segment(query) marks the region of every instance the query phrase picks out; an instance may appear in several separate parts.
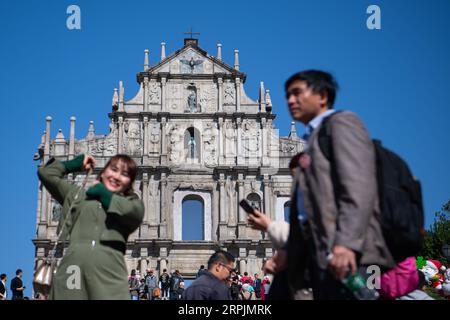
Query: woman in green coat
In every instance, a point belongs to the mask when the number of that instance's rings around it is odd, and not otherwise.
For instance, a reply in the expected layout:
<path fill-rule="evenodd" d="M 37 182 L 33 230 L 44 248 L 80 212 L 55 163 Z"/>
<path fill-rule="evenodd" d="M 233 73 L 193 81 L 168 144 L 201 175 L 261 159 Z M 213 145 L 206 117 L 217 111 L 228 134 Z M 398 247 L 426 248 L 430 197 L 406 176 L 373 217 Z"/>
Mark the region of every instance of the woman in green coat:
<path fill-rule="evenodd" d="M 127 278 L 127 270 L 124 258 L 128 236 L 137 229 L 143 220 L 144 212 L 144 206 L 142 202 L 134 193 L 132 188 L 137 172 L 136 163 L 128 155 L 117 155 L 111 158 L 99 175 L 97 183 L 86 191 L 62 178 L 68 173 L 91 170 L 95 167 L 96 160 L 91 155 L 81 155 L 71 160 L 61 162 L 53 158 L 38 170 L 39 179 L 55 200 L 63 206 L 58 231 L 62 230 L 61 240 L 69 240 L 69 245 L 54 277 L 49 299 L 130 299 Z"/>

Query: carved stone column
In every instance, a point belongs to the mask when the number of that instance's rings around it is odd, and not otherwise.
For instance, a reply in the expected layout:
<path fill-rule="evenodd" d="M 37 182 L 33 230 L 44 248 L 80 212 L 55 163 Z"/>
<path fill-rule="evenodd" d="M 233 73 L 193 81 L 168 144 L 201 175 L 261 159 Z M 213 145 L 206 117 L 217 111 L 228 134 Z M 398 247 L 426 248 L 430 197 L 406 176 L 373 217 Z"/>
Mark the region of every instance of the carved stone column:
<path fill-rule="evenodd" d="M 166 81 L 167 81 L 165 77 L 162 77 L 161 80 L 161 111 L 167 110 L 166 109 L 166 90 Z"/>
<path fill-rule="evenodd" d="M 139 265 L 140 269 L 141 276 L 145 276 L 145 272 L 148 266 L 148 259 L 147 261 L 148 255 L 148 249 L 146 248 L 140 248 L 140 256 L 141 258 L 139 262 L 140 266 Z"/>
<path fill-rule="evenodd" d="M 241 80 L 240 78 L 236 78 L 235 81 L 236 87 L 236 110 L 237 112 L 241 112 Z"/>
<path fill-rule="evenodd" d="M 144 91 L 143 102 L 143 108 L 144 112 L 149 112 L 149 108 L 148 93 L 149 80 L 148 77 L 144 77 L 143 87 Z"/>
<path fill-rule="evenodd" d="M 262 129 L 262 166 L 267 166 L 269 165 L 268 160 L 268 152 L 269 148 L 267 136 L 268 132 L 268 128 L 267 123 L 265 118 L 263 118 L 261 119 Z"/>
<path fill-rule="evenodd" d="M 246 227 L 247 229 L 246 216 L 246 212 L 238 204 L 240 200 L 244 198 L 244 178 L 243 173 L 239 173 L 237 182 L 238 186 L 238 193 L 237 200 L 235 204 L 232 204 L 238 206 L 238 237 L 241 239 L 245 239 L 247 236 Z"/>
<path fill-rule="evenodd" d="M 224 125 L 223 118 L 219 117 L 218 120 L 218 162 L 219 166 L 223 164 L 224 162 L 224 150 L 223 152 L 224 146 L 223 133 L 224 129 Z"/>
<path fill-rule="evenodd" d="M 273 214 L 271 206 L 271 199 L 270 180 L 268 174 L 264 174 L 263 181 L 264 204 L 264 211 L 268 216 L 271 220 L 275 220 L 274 214 Z"/>
<path fill-rule="evenodd" d="M 162 207 L 158 206 L 150 205 L 149 212 L 149 223 L 150 221 L 149 234 L 150 238 L 158 238 L 158 229 L 160 220 L 158 214 L 158 209 Z M 158 191 L 159 185 L 158 187 L 159 182 L 155 180 L 155 177 L 153 173 L 150 177 L 149 184 L 150 191 L 152 200 L 158 196 Z M 151 204 L 155 202 L 151 201 Z"/>
<path fill-rule="evenodd" d="M 227 213 L 226 208 L 226 201 L 225 180 L 225 176 L 222 172 L 220 175 L 219 182 L 219 233 L 219 240 L 225 240 L 229 238 L 228 235 L 227 221 L 228 221 Z"/>
<path fill-rule="evenodd" d="M 218 112 L 223 112 L 223 81 L 222 77 L 220 77 L 217 79 L 218 85 Z"/>
<path fill-rule="evenodd" d="M 149 211 L 151 207 L 150 207 L 148 195 L 148 174 L 144 171 L 142 178 L 142 200 L 144 204 L 145 211 L 144 218 L 143 222 L 141 226 L 141 231 L 140 238 L 143 239 L 148 239 L 149 237 L 148 231 L 149 227 Z"/>
<path fill-rule="evenodd" d="M 236 117 L 237 131 L 237 155 L 236 164 L 238 165 L 242 165 L 244 160 L 242 156 L 244 152 L 242 151 L 244 151 L 242 147 L 242 120 L 239 116 L 237 119 Z"/>
<path fill-rule="evenodd" d="M 159 228 L 159 238 L 162 239 L 167 239 L 168 237 L 167 227 L 168 219 L 168 213 L 165 205 L 167 189 L 167 182 L 166 173 L 162 172 L 164 173 L 161 173 L 161 180 L 160 185 L 161 183 L 160 198 L 160 206 L 161 222 Z"/>
<path fill-rule="evenodd" d="M 144 143 L 143 150 L 144 158 L 148 158 L 149 152 L 149 134 L 150 136 L 149 128 L 149 124 L 148 117 L 146 116 L 144 116 L 143 121 L 143 145 Z"/>
<path fill-rule="evenodd" d="M 119 116 L 118 121 L 119 126 L 118 131 L 118 149 L 117 147 L 118 153 L 123 153 L 123 136 L 124 132 L 123 123 L 123 117 L 121 116 Z"/>
<path fill-rule="evenodd" d="M 76 119 L 75 117 L 71 117 L 70 120 L 70 126 L 69 145 L 69 155 L 68 159 L 70 160 L 73 159 L 75 151 L 75 123 Z"/>
<path fill-rule="evenodd" d="M 166 128 L 166 121 L 167 121 L 166 117 L 162 117 L 161 120 L 161 159 L 160 164 L 162 165 L 166 165 L 167 163 L 167 140 L 166 133 L 167 135 Z"/>

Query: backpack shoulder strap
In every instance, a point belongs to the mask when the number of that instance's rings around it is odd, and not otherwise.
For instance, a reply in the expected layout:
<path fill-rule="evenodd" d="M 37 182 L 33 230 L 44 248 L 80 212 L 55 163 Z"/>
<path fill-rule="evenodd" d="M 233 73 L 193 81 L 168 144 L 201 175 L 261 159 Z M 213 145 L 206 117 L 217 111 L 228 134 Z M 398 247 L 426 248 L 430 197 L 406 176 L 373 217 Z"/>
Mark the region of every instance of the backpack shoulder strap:
<path fill-rule="evenodd" d="M 336 115 L 341 113 L 345 111 L 343 110 L 339 110 L 324 118 L 321 123 L 318 135 L 318 141 L 320 149 L 325 158 L 330 161 L 332 157 L 332 152 L 331 131 L 330 122 L 332 118 Z"/>

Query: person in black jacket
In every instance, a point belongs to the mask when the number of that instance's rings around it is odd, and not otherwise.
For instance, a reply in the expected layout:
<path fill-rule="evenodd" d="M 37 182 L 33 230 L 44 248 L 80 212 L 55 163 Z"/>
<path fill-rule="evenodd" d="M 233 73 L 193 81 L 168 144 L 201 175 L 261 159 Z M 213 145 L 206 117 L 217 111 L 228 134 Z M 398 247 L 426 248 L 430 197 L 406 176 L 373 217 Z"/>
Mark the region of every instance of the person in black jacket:
<path fill-rule="evenodd" d="M 6 285 L 7 279 L 7 275 L 3 273 L 3 274 L 0 275 L 0 300 L 6 300 L 7 294 Z"/>
<path fill-rule="evenodd" d="M 12 279 L 10 287 L 12 292 L 12 300 L 23 300 L 23 291 L 25 290 L 25 286 L 23 286 L 23 283 L 21 279 L 23 274 L 22 270 L 18 269 L 16 272 L 16 278 Z"/>
<path fill-rule="evenodd" d="M 225 251 L 219 250 L 210 257 L 208 263 L 208 270 L 191 284 L 184 292 L 182 298 L 184 300 L 231 300 L 230 290 L 225 281 L 230 277 L 231 273 L 234 269 L 235 258 L 229 253 Z"/>

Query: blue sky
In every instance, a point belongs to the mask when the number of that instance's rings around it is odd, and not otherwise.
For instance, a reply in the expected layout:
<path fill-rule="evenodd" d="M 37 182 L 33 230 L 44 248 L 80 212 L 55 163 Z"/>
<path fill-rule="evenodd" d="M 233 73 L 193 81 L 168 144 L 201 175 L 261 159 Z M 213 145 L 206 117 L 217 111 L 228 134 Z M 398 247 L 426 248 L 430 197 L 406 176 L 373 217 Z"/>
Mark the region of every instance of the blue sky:
<path fill-rule="evenodd" d="M 366 124 L 371 135 L 382 140 L 386 146 L 398 152 L 409 164 L 414 174 L 422 181 L 427 226 L 433 221 L 433 215 L 449 197 L 450 172 L 448 168 L 449 148 L 450 55 L 449 22 L 450 2 L 446 0 L 415 1 L 411 0 L 381 1 L 349 0 L 345 1 L 327 0 L 303 1 L 282 0 L 266 2 L 229 0 L 225 2 L 203 1 L 101 1 L 97 0 L 23 1 L 2 0 L 0 4 L 0 90 L 2 117 L 1 134 L 3 155 L 0 159 L 4 182 L 1 186 L 0 272 L 6 272 L 11 280 L 17 267 L 25 270 L 24 279 L 28 287 L 25 294 L 30 295 L 34 250 L 31 240 L 35 235 L 37 188 L 36 163 L 32 159 L 45 125 L 45 116 L 53 116 L 52 133 L 53 139 L 60 127 L 68 138 L 70 116 L 77 116 L 76 134 L 78 138 L 86 136 L 90 119 L 94 121 L 97 134 L 107 134 L 112 93 L 119 80 L 124 80 L 126 100 L 132 98 L 137 91 L 136 73 L 143 68 L 143 50 L 150 49 L 150 64 L 156 64 L 160 55 L 160 42 L 166 41 L 168 54 L 182 47 L 184 34 L 191 26 L 200 33 L 200 46 L 211 54 L 216 56 L 216 42 L 222 42 L 224 61 L 233 64 L 233 49 L 239 49 L 241 70 L 247 74 L 246 91 L 253 99 L 257 99 L 259 82 L 263 80 L 271 93 L 277 125 L 283 135 L 288 135 L 290 121 L 284 97 L 283 83 L 291 74 L 302 69 L 318 68 L 333 72 L 341 85 L 336 104 L 336 109 L 349 109 L 357 113 Z M 66 25 L 66 8 L 74 3 L 81 8 L 81 30 L 67 30 Z M 368 30 L 366 26 L 366 9 L 372 3 L 381 7 L 381 30 Z"/>

